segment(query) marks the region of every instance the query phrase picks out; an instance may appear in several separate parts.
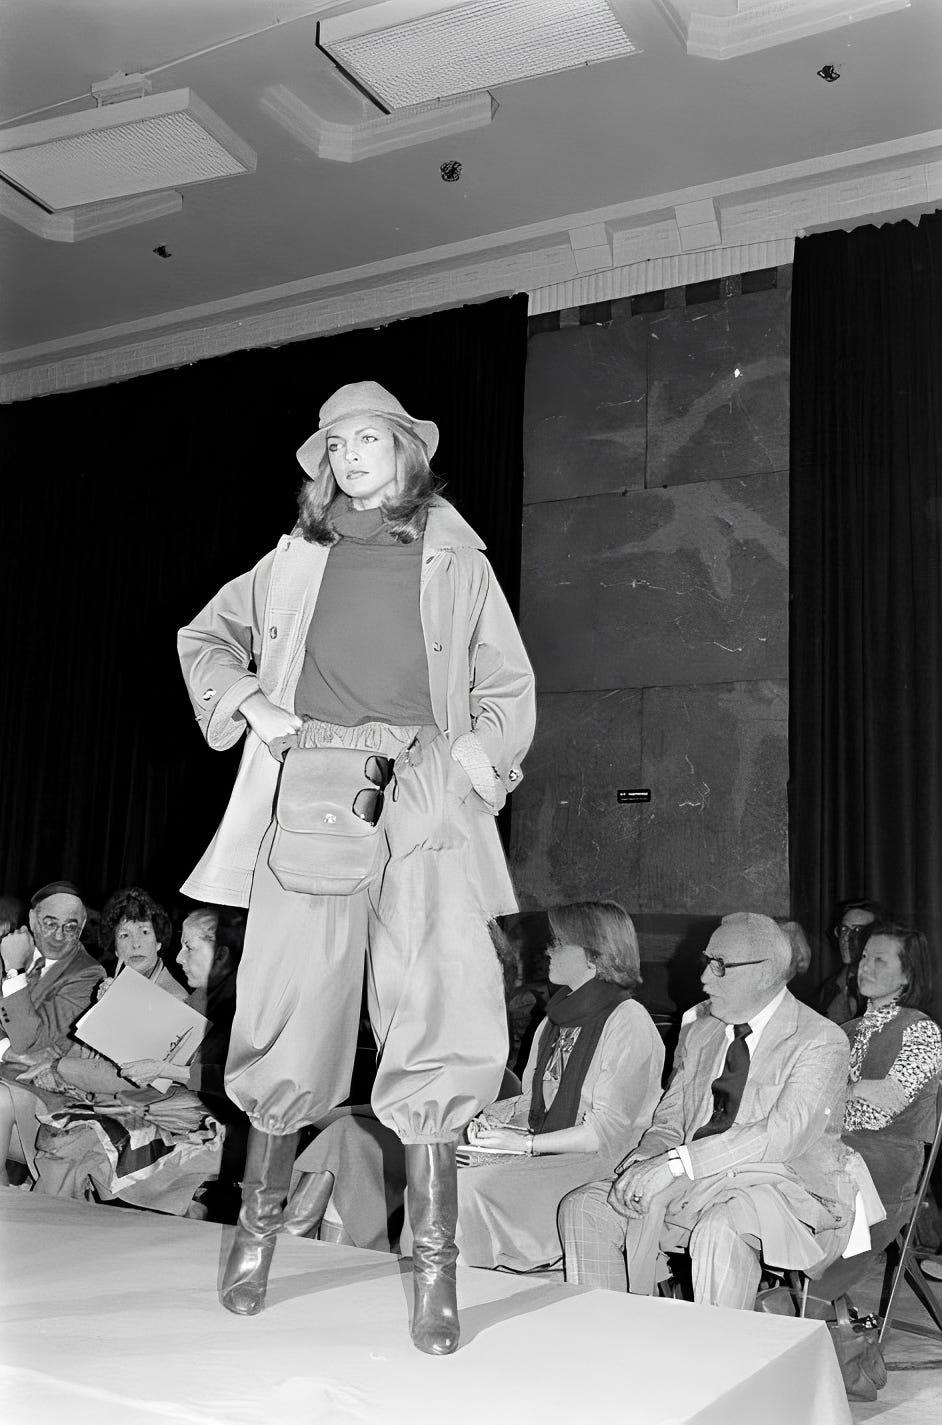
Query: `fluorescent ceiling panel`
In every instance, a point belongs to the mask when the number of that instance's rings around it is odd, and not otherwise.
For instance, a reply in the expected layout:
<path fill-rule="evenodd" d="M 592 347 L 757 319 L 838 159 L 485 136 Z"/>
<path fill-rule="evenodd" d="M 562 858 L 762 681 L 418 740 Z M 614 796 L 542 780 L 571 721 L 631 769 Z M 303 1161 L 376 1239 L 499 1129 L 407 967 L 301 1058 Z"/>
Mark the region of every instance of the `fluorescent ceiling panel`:
<path fill-rule="evenodd" d="M 638 50 L 604 0 L 474 0 L 445 8 L 441 0 L 391 0 L 369 8 L 320 21 L 319 44 L 357 83 L 389 110 L 630 55 Z"/>
<path fill-rule="evenodd" d="M 42 205 L 52 211 L 255 171 L 256 153 L 189 89 L 181 89 L 0 131 L 0 174 Z"/>

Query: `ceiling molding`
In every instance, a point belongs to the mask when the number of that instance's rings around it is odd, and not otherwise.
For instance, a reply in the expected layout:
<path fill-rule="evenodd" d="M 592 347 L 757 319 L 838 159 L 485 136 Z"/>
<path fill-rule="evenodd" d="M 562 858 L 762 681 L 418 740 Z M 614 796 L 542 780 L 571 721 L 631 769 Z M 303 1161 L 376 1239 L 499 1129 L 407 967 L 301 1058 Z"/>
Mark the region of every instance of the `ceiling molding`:
<path fill-rule="evenodd" d="M 513 292 L 528 292 L 532 311 L 548 311 L 790 262 L 794 238 L 817 227 L 855 223 L 867 216 L 942 204 L 942 130 L 831 157 L 829 171 L 819 159 L 587 213 L 572 215 L 310 279 L 13 351 L 0 358 L 0 401 L 14 401 L 54 391 L 107 382 L 240 349 L 270 345 L 393 320 Z"/>
<path fill-rule="evenodd" d="M 168 190 L 84 205 L 49 213 L 38 204 L 0 180 L 0 213 L 34 235 L 51 241 L 73 243 L 179 212 L 183 205 L 182 195 L 173 190 Z"/>
<path fill-rule="evenodd" d="M 730 0 L 655 0 L 689 55 L 722 61 L 909 8 L 912 0 L 856 0 L 851 7 L 846 0 L 735 0 L 731 14 Z"/>
<path fill-rule="evenodd" d="M 341 162 L 352 163 L 394 150 L 425 143 L 457 133 L 488 126 L 497 112 L 498 102 L 485 91 L 405 109 L 383 118 L 373 118 L 350 124 L 325 120 L 298 97 L 288 86 L 280 84 L 267 87 L 260 101 L 260 107 L 285 130 L 320 158 Z"/>

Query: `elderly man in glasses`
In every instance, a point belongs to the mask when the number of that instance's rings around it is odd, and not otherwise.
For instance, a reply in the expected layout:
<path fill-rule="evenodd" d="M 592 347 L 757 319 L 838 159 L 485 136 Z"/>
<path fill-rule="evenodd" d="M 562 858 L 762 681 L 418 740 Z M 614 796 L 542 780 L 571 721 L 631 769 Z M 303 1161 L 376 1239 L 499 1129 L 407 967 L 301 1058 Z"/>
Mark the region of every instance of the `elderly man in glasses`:
<path fill-rule="evenodd" d="M 86 917 L 85 906 L 75 885 L 59 880 L 40 888 L 32 898 L 28 928 L 11 929 L 0 940 L 1 979 L 0 989 L 0 1186 L 9 1182 L 6 1165 L 8 1158 L 27 1165 L 33 1171 L 37 1122 L 35 1116 L 36 1101 L 32 1092 L 17 1081 L 20 1072 L 42 1061 L 43 1056 L 62 1052 L 74 1023 L 89 1006 L 105 973 L 83 948 L 80 938 Z"/>
<path fill-rule="evenodd" d="M 0 1059 L 9 1060 L 53 1046 L 65 1040 L 75 1020 L 90 1006 L 104 970 L 84 951 L 80 938 L 86 917 L 85 907 L 76 886 L 61 880 L 40 888 L 30 901 L 29 928 L 14 929 L 0 940 L 3 974 L 0 991 Z"/>
<path fill-rule="evenodd" d="M 726 916 L 708 944 L 702 978 L 710 1009 L 688 1025 L 679 1045 L 673 1075 L 648 1131 L 616 1170 L 615 1182 L 587 1184 L 562 1200 L 559 1219 L 568 1281 L 650 1295 L 662 1276 L 658 1261 L 668 1252 L 689 1251 L 695 1301 L 749 1310 L 753 1308 L 762 1264 L 818 1275 L 841 1253 L 851 1233 L 856 1187 L 844 1166 L 848 1153 L 839 1140 L 849 1056 L 846 1038 L 838 1028 L 794 999 L 786 989 L 792 962 L 790 943 L 772 919 L 755 913 Z"/>

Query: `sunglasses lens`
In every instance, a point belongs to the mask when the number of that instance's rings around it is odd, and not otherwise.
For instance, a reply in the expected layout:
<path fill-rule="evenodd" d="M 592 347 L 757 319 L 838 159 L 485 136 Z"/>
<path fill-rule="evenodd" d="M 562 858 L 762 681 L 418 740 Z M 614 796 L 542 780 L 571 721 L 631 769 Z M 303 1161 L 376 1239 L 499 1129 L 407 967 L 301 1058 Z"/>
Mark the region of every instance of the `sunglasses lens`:
<path fill-rule="evenodd" d="M 375 755 L 367 759 L 364 766 L 364 776 L 382 791 L 387 787 L 391 779 L 392 769 L 392 759 L 383 756 Z"/>
<path fill-rule="evenodd" d="M 360 791 L 355 798 L 352 810 L 357 817 L 367 822 L 372 826 L 376 826 L 379 820 L 383 805 L 384 798 L 382 790 L 370 788 Z"/>

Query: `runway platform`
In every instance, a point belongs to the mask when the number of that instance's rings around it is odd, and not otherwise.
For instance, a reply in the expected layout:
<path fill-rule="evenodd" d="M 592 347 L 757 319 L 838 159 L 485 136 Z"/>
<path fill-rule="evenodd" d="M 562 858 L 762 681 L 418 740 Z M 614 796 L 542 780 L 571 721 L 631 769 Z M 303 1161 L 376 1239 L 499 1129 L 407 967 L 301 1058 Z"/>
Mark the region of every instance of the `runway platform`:
<path fill-rule="evenodd" d="M 257 1318 L 237 1319 L 217 1305 L 215 1286 L 232 1228 L 123 1209 L 88 1206 L 0 1188 L 0 1418 L 9 1425 L 156 1425 L 159 1421 L 201 1425 L 518 1425 L 620 1421 L 640 1425 L 848 1425 L 850 1417 L 829 1336 L 823 1324 L 568 1287 L 556 1278 L 522 1278 L 469 1268 L 458 1271 L 463 1346 L 452 1358 L 428 1358 L 409 1343 L 410 1264 L 387 1255 L 284 1237 L 279 1240 L 265 1312 Z"/>

